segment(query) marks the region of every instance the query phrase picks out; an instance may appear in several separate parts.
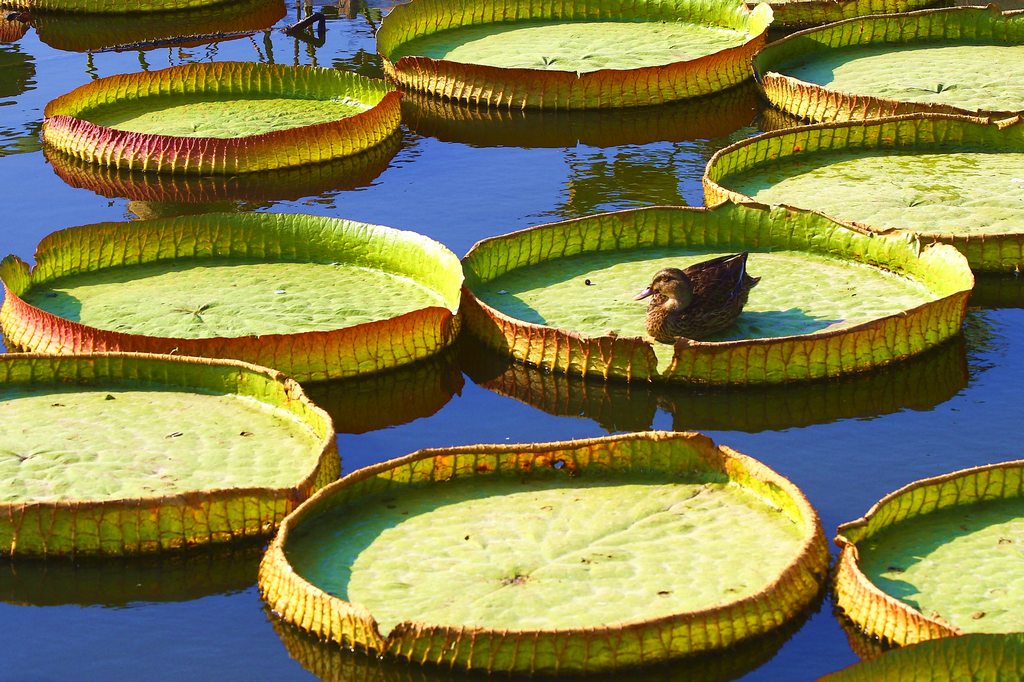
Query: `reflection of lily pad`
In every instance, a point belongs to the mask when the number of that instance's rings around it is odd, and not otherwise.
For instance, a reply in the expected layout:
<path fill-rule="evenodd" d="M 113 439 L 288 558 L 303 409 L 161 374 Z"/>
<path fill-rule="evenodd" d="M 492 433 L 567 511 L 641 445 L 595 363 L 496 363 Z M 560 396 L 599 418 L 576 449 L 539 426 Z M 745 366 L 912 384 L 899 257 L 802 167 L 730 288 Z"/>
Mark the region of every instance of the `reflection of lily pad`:
<path fill-rule="evenodd" d="M 244 173 L 299 166 L 354 155 L 386 140 L 397 128 L 400 116 L 399 93 L 382 82 L 335 69 L 229 62 L 182 65 L 157 71 L 112 76 L 96 80 L 50 102 L 45 109 L 44 142 L 55 149 L 89 162 L 127 169 L 191 174 Z"/>
<path fill-rule="evenodd" d="M 464 382 L 462 374 L 451 353 L 445 352 L 409 366 L 364 377 L 309 384 L 306 390 L 311 399 L 331 415 L 337 432 L 359 434 L 390 427 L 433 415 L 451 400 L 454 395 L 461 392 Z"/>
<path fill-rule="evenodd" d="M 124 197 L 135 201 L 198 204 L 226 201 L 268 202 L 293 200 L 332 191 L 345 191 L 369 185 L 386 169 L 401 146 L 401 135 L 396 133 L 377 145 L 359 154 L 321 163 L 277 170 L 231 175 L 187 176 L 134 171 L 101 166 L 77 159 L 51 149 L 47 150 L 47 159 L 57 175 L 71 186 L 87 189 L 106 197 Z"/>
<path fill-rule="evenodd" d="M 723 137 L 750 123 L 761 106 L 756 87 L 749 83 L 706 97 L 663 105 L 655 117 L 646 109 L 630 108 L 582 111 L 514 110 L 495 109 L 479 104 L 468 104 L 445 100 L 413 92 L 405 94 L 402 101 L 403 119 L 415 133 L 443 140 L 485 147 L 497 146 L 540 147 L 575 147 L 579 144 L 591 147 L 608 147 L 645 144 L 660 141 L 679 141 Z"/>
<path fill-rule="evenodd" d="M 35 270 L 12 255 L 0 264 L 7 295 L 0 317 L 7 343 L 23 349 L 55 353 L 112 349 L 236 358 L 274 367 L 302 381 L 348 377 L 398 366 L 432 355 L 451 342 L 457 331 L 458 295 L 462 276 L 457 258 L 439 243 L 415 233 L 338 219 L 301 215 L 251 213 L 247 214 L 212 214 L 126 223 L 106 223 L 67 229 L 44 238 L 37 250 Z"/>
<path fill-rule="evenodd" d="M 328 641 L 322 641 L 287 623 L 268 615 L 274 629 L 291 657 L 312 674 L 325 682 L 456 682 L 493 682 L 493 676 L 481 671 L 461 671 L 457 673 L 441 666 L 412 666 L 406 662 L 370 656 L 362 652 L 348 650 Z M 680 660 L 628 671 L 628 680 L 634 682 L 728 682 L 756 669 L 771 659 L 788 639 L 806 622 L 809 612 L 815 610 L 814 604 L 802 614 L 766 634 L 749 639 L 730 647 L 727 655 L 717 652 L 691 656 Z M 622 671 L 602 673 L 589 673 L 586 677 L 587 682 L 619 682 L 624 679 Z M 534 682 L 537 676 L 511 674 L 500 677 L 505 682 Z"/>
<path fill-rule="evenodd" d="M 687 0 L 670 4 L 654 0 L 626 3 L 615 0 L 572 0 L 566 4 L 522 3 L 512 0 L 470 0 L 454 13 L 446 0 L 420 0 L 396 7 L 385 19 L 376 39 L 386 72 L 405 88 L 450 99 L 505 108 L 584 109 L 659 104 L 724 90 L 749 78 L 749 58 L 762 43 L 772 13 L 766 5 L 750 10 L 732 0 Z"/>
<path fill-rule="evenodd" d="M 138 602 L 188 601 L 210 595 L 245 590 L 254 583 L 263 552 L 261 544 L 253 542 L 231 547 L 142 557 L 118 558 L 78 558 L 74 561 L 21 559 L 0 563 L 0 601 L 23 605 L 44 606 L 73 604 L 87 606 L 123 607 Z"/>
<path fill-rule="evenodd" d="M 793 34 L 761 50 L 754 60 L 754 68 L 770 103 L 796 116 L 814 121 L 839 121 L 881 117 L 918 112 L 1008 116 L 1024 111 L 1024 85 L 1018 70 L 1024 58 L 1024 12 L 1001 13 L 996 6 L 934 9 L 906 14 L 860 17 Z"/>
<path fill-rule="evenodd" d="M 888 119 L 815 125 L 771 133 L 735 143 L 714 154 L 704 175 L 705 199 L 709 205 L 728 199 L 783 204 L 817 210 L 838 220 L 880 233 L 905 230 L 928 240 L 950 243 L 963 252 L 975 270 L 1015 270 L 1024 265 L 1024 210 L 1019 199 L 1024 190 L 1024 121 L 1018 118 L 997 122 L 960 116 L 916 114 Z"/>
<path fill-rule="evenodd" d="M 970 305 L 985 308 L 1024 308 L 1024 279 L 1018 276 L 1002 275 L 981 275 L 976 277 L 976 284 L 970 299 Z"/>
<path fill-rule="evenodd" d="M 974 468 L 918 481 L 886 496 L 862 518 L 840 526 L 835 542 L 842 548 L 835 584 L 837 605 L 867 634 L 900 645 L 933 638 L 972 632 L 1002 633 L 1024 631 L 1024 616 L 1019 608 L 1024 578 L 1020 557 L 1024 539 L 1024 460 Z"/>
<path fill-rule="evenodd" d="M 0 98 L 9 98 L 16 97 L 24 93 L 34 84 L 35 66 L 32 57 L 24 53 L 16 46 L 6 46 L 0 45 Z"/>
<path fill-rule="evenodd" d="M 41 41 L 56 49 L 81 52 L 94 51 L 142 43 L 158 44 L 162 41 L 193 36 L 192 44 L 205 43 L 242 32 L 250 32 L 270 28 L 285 15 L 286 10 L 283 0 L 236 0 L 229 3 L 177 12 L 141 13 L 118 15 L 39 13 L 33 17 L 33 24 Z M 174 44 L 186 45 L 183 40 Z"/>
<path fill-rule="evenodd" d="M 26 556 L 76 554 L 119 555 L 151 552 L 266 535 L 302 500 L 338 475 L 339 465 L 330 418 L 304 397 L 299 386 L 279 373 L 252 365 L 166 356 L 104 354 L 69 357 L 0 355 L 0 420 L 5 425 L 0 435 L 0 544 L 8 554 Z"/>
<path fill-rule="evenodd" d="M 755 461 L 696 434 L 647 433 L 588 440 L 528 445 L 473 446 L 424 451 L 354 472 L 305 505 L 286 521 L 260 567 L 260 588 L 270 607 L 284 619 L 320 637 L 377 654 L 480 670 L 533 672 L 594 671 L 657 662 L 729 646 L 773 629 L 802 611 L 817 594 L 829 560 L 815 513 L 792 484 Z"/>
<path fill-rule="evenodd" d="M 30 25 L 27 21 L 21 21 L 17 19 L 13 19 L 9 20 L 3 17 L 8 12 L 0 12 L 0 44 L 9 44 L 18 42 L 26 33 Z"/>
<path fill-rule="evenodd" d="M 674 430 L 735 430 L 753 432 L 794 428 L 853 418 L 869 418 L 905 409 L 927 410 L 951 398 L 968 383 L 964 338 L 959 336 L 941 346 L 894 366 L 831 381 L 784 386 L 746 386 L 741 389 L 674 386 L 634 382 L 628 383 L 595 381 L 554 372 L 511 361 L 488 351 L 464 352 L 464 368 L 473 381 L 497 393 L 505 395 L 555 415 L 591 418 L 609 432 L 650 429 L 658 407 L 672 414 Z"/>
<path fill-rule="evenodd" d="M 906 239 L 883 237 L 844 227 L 814 213 L 749 205 L 725 204 L 713 210 L 664 207 L 617 212 L 546 225 L 481 241 L 463 259 L 467 282 L 465 313 L 468 329 L 486 343 L 524 362 L 566 373 L 633 379 L 652 379 L 712 384 L 777 383 L 854 373 L 911 356 L 958 333 L 973 280 L 964 260 L 951 248 L 923 247 Z M 632 298 L 662 266 L 682 266 L 720 253 L 750 250 L 749 272 L 762 277 L 735 326 L 712 341 L 680 339 L 674 345 L 654 344 L 643 337 L 645 309 Z"/>
<path fill-rule="evenodd" d="M 1024 678 L 1024 634 L 989 635 L 975 634 L 923 642 L 886 653 L 873 660 L 856 664 L 836 673 L 820 678 L 820 682 L 945 682 L 956 680 L 1010 682 Z"/>

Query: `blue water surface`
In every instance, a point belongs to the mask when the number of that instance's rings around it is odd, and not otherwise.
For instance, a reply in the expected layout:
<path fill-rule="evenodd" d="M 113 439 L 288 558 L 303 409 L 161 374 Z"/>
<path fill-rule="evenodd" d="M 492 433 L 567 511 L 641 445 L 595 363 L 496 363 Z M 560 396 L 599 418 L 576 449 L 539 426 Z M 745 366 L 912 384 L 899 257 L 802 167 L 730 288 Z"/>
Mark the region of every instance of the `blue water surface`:
<path fill-rule="evenodd" d="M 54 230 L 78 224 L 211 209 L 317 213 L 417 230 L 443 242 L 461 256 L 480 238 L 594 212 L 655 204 L 702 204 L 700 176 L 708 157 L 727 143 L 758 133 L 760 103 L 748 91 L 686 107 L 653 108 L 635 117 L 473 118 L 456 125 L 408 105 L 399 149 L 379 175 L 306 196 L 238 197 L 206 207 L 147 203 L 72 187 L 58 177 L 40 149 L 39 126 L 47 100 L 98 77 L 193 62 L 236 60 L 333 66 L 381 75 L 372 33 L 388 6 L 353 2 L 291 6 L 275 27 L 213 44 L 78 53 L 45 43 L 35 29 L 0 50 L 0 251 L 31 260 L 38 240 Z M 357 422 L 337 437 L 346 472 L 424 447 L 477 443 L 558 440 L 649 428 L 705 430 L 717 440 L 760 459 L 799 485 L 818 511 L 830 538 L 839 523 L 859 517 L 881 496 L 917 478 L 1020 456 L 1021 383 L 1024 379 L 1024 315 L 1018 283 L 1010 278 L 993 282 L 969 313 L 964 337 L 908 367 L 884 370 L 867 379 L 749 393 L 599 386 L 565 381 L 549 396 L 527 396 L 509 388 L 510 368 L 471 349 L 448 355 L 435 369 L 360 390 L 396 393 L 395 423 L 366 431 Z M 339 679 L 464 679 L 453 672 L 426 676 L 403 667 L 376 668 L 337 651 L 319 651 L 309 641 L 283 640 L 254 587 L 258 548 L 230 556 L 200 556 L 170 564 L 109 561 L 99 566 L 0 561 L 0 680 L 193 679 L 308 679 L 334 661 Z M 809 680 L 858 660 L 827 596 L 797 629 L 752 655 L 750 667 L 722 674 L 748 680 Z M 317 9 L 328 14 L 325 42 L 288 37 L 279 29 Z M 417 392 L 417 382 L 433 382 L 445 388 L 408 413 L 396 407 Z M 714 669 L 734 655 L 731 651 L 701 668 L 688 679 L 723 679 Z M 652 672 L 650 679 L 682 679 L 685 671 L 679 667 Z M 354 389 L 341 388 L 341 418 Z"/>

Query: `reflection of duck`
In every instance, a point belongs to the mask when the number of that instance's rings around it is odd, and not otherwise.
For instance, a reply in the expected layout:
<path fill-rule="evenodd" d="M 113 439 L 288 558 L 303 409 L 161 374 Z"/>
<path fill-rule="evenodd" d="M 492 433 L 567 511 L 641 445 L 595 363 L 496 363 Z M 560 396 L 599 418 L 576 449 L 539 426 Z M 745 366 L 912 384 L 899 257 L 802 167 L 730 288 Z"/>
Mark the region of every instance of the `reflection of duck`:
<path fill-rule="evenodd" d="M 656 273 L 651 285 L 637 295 L 635 301 L 651 297 L 646 314 L 646 331 L 656 340 L 663 343 L 674 343 L 677 337 L 700 339 L 721 331 L 733 323 L 747 301 L 750 290 L 761 278 L 749 276 L 745 271 L 748 253 L 743 253 L 719 257 L 693 265 L 683 270 L 676 268 L 665 268 Z"/>

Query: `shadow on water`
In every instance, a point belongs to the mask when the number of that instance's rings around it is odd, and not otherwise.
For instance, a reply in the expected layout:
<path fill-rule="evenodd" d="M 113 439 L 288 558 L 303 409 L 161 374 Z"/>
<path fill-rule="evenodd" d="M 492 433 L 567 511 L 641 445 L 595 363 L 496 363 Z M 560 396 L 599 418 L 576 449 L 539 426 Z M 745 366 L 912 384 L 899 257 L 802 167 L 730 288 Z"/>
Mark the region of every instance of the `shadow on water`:
<path fill-rule="evenodd" d="M 732 388 L 676 386 L 642 382 L 608 382 L 549 372 L 522 364 L 472 344 L 460 345 L 460 361 L 465 372 L 476 384 L 554 415 L 591 419 L 608 432 L 651 429 L 658 408 L 671 413 L 673 430 L 734 430 L 752 433 L 809 426 L 847 419 L 867 419 L 907 409 L 927 411 L 955 396 L 969 381 L 963 334 L 942 345 L 899 364 L 840 379 L 776 386 L 755 386 Z"/>
<path fill-rule="evenodd" d="M 501 674 L 489 675 L 483 672 L 454 670 L 429 664 L 419 665 L 391 659 L 373 657 L 360 651 L 353 651 L 331 642 L 324 642 L 279 619 L 266 609 L 266 615 L 290 656 L 306 670 L 325 682 L 481 682 L 499 680 L 522 682 L 555 678 L 540 675 L 532 676 Z M 778 651 L 804 624 L 810 616 L 822 607 L 823 592 L 805 611 L 773 631 L 731 647 L 727 651 L 692 656 L 668 663 L 610 673 L 589 673 L 585 676 L 566 674 L 560 675 L 557 679 L 575 679 L 590 682 L 681 682 L 695 680 L 702 682 L 723 682 L 736 679 L 760 667 L 773 658 Z"/>
<path fill-rule="evenodd" d="M 229 549 L 207 550 L 129 558 L 95 558 L 7 559 L 0 561 L 0 601 L 21 605 L 44 606 L 67 605 L 122 607 L 139 602 L 176 602 L 192 600 L 211 595 L 235 592 L 247 589 L 255 583 L 259 562 L 263 554 L 263 544 L 248 542 Z"/>
<path fill-rule="evenodd" d="M 139 208 L 147 215 L 177 215 L 183 212 L 200 212 L 204 203 L 213 205 L 209 210 L 222 210 L 224 201 L 266 206 L 276 201 L 288 201 L 330 192 L 342 192 L 369 186 L 386 170 L 402 144 L 401 133 L 395 133 L 380 144 L 360 154 L 323 163 L 282 170 L 221 176 L 186 176 L 123 170 L 91 164 L 50 149 L 45 151 L 55 174 L 72 187 L 86 189 L 105 197 L 114 198 L 119 197 L 154 205 L 150 208 Z"/>
<path fill-rule="evenodd" d="M 286 10 L 284 0 L 244 0 L 214 7 L 201 7 L 186 11 L 171 12 L 97 15 L 36 12 L 31 19 L 40 41 L 56 49 L 75 52 L 87 52 L 144 50 L 171 47 L 192 47 L 268 29 L 285 16 Z"/>
<path fill-rule="evenodd" d="M 330 413 L 337 433 L 360 434 L 395 426 L 433 415 L 450 401 L 453 396 L 461 393 L 464 381 L 455 352 L 450 350 L 415 364 L 361 378 L 311 383 L 307 383 L 303 387 L 310 399 Z"/>
<path fill-rule="evenodd" d="M 561 148 L 581 145 L 601 148 L 628 145 L 643 145 L 658 141 L 675 142 L 722 137 L 750 124 L 761 106 L 753 81 L 716 95 L 658 106 L 655 113 L 651 106 L 603 110 L 575 111 L 512 111 L 471 104 L 463 104 L 412 92 L 405 93 L 402 103 L 403 121 L 416 133 L 422 136 L 480 147 Z"/>

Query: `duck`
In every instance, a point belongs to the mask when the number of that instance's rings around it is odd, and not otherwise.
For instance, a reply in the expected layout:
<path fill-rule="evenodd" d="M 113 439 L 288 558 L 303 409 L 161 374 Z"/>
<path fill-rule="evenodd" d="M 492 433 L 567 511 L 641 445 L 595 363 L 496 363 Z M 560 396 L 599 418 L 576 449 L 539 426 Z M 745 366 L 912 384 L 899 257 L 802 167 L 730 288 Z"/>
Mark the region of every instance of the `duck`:
<path fill-rule="evenodd" d="M 663 343 L 675 343 L 678 337 L 700 340 L 725 329 L 734 323 L 747 301 L 749 292 L 762 278 L 749 276 L 746 270 L 748 252 L 714 258 L 682 269 L 671 267 L 658 271 L 649 286 L 635 296 L 633 300 L 642 300 L 650 297 L 645 322 L 646 332 L 657 341 Z"/>

